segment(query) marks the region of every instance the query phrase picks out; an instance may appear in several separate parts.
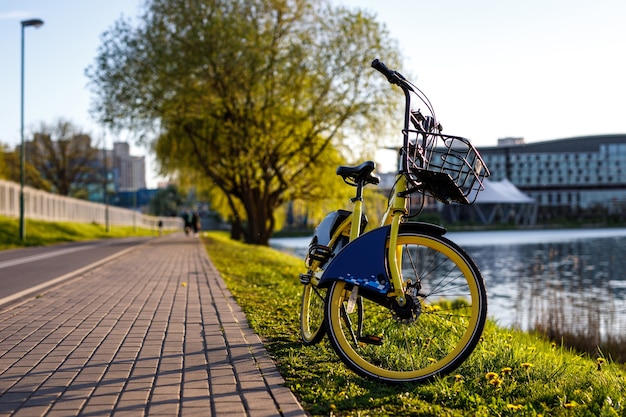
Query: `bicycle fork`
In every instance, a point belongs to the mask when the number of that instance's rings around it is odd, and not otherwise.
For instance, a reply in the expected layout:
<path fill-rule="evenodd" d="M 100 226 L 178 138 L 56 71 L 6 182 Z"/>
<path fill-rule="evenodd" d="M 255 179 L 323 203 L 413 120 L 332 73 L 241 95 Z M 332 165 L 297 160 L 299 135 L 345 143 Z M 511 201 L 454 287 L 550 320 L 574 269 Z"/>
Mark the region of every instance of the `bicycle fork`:
<path fill-rule="evenodd" d="M 403 218 L 408 213 L 407 204 L 407 199 L 403 193 L 407 188 L 407 181 L 405 175 L 399 174 L 396 180 L 396 186 L 395 193 L 392 197 L 388 208 L 383 217 L 382 225 L 390 225 L 389 241 L 387 253 L 387 258 L 389 269 L 391 282 L 393 290 L 388 293 L 388 297 L 394 297 L 398 306 L 403 307 L 407 304 L 407 300 L 404 289 L 404 285 L 401 268 L 402 260 L 402 250 L 397 246 L 399 229 Z"/>

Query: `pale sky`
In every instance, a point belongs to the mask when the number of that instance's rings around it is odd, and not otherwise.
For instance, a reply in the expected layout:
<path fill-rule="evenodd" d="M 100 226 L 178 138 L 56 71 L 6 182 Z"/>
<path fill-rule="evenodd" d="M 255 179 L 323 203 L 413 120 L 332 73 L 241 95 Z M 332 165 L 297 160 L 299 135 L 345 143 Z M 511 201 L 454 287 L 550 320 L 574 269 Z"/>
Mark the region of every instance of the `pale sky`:
<path fill-rule="evenodd" d="M 344 4 L 360 6 L 377 14 L 398 41 L 404 57 L 406 70 L 417 76 L 416 83 L 429 97 L 444 128 L 444 133 L 468 137 L 478 146 L 496 146 L 498 137 L 523 137 L 529 142 L 606 133 L 626 133 L 626 1 L 622 0 L 465 0 L 408 1 L 342 0 Z"/>
<path fill-rule="evenodd" d="M 626 1 L 622 0 L 421 0 L 332 0 L 337 4 L 363 8 L 375 13 L 397 41 L 404 58 L 404 67 L 397 70 L 414 76 L 413 81 L 427 94 L 434 106 L 445 133 L 467 137 L 478 146 L 494 146 L 501 137 L 523 137 L 529 142 L 597 134 L 626 133 Z M 142 0 L 2 0 L 0 7 L 0 144 L 18 145 L 20 138 L 20 20 L 39 17 L 46 23 L 40 28 L 28 27 L 25 31 L 25 124 L 27 133 L 42 122 L 52 124 L 59 118 L 68 119 L 97 139 L 102 137 L 103 129 L 94 123 L 88 112 L 91 98 L 84 71 L 94 61 L 102 33 L 123 15 L 134 18 Z M 155 186 L 154 174 L 148 171 L 148 186 Z M 134 154 L 145 154 L 145 149 L 135 148 Z M 109 148 L 114 138 L 107 134 Z"/>

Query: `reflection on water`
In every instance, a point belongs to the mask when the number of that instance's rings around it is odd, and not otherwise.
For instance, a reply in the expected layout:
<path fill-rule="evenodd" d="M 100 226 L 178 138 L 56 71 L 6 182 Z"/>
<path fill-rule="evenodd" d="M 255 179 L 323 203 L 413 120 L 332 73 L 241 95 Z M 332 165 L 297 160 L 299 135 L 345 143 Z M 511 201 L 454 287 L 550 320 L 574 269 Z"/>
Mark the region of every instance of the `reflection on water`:
<path fill-rule="evenodd" d="M 626 269 L 624 255 L 626 247 L 626 237 L 588 239 L 576 241 L 499 246 L 469 247 L 468 251 L 480 267 L 488 289 L 491 316 L 503 325 L 527 329 L 536 324 L 562 326 L 571 331 L 593 334 L 606 334 L 609 330 L 615 334 L 624 334 L 624 314 L 626 310 L 626 278 L 622 275 Z"/>
<path fill-rule="evenodd" d="M 481 270 L 488 290 L 489 315 L 502 325 L 516 327 L 526 330 L 537 324 L 563 325 L 569 330 L 586 333 L 590 336 L 611 334 L 626 335 L 626 229 L 586 229 L 581 230 L 519 231 L 503 231 L 450 233 L 446 236 L 467 250 Z M 303 257 L 310 238 L 272 239 L 272 246 Z"/>

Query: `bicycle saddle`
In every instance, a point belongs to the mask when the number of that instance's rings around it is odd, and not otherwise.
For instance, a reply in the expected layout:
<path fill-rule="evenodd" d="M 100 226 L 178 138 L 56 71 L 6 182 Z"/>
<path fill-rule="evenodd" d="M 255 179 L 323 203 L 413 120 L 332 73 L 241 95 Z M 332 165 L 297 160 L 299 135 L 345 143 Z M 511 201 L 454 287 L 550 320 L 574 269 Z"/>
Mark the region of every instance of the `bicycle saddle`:
<path fill-rule="evenodd" d="M 351 185 L 356 185 L 360 182 L 363 182 L 375 185 L 380 183 L 380 177 L 372 172 L 375 168 L 375 163 L 372 161 L 368 161 L 356 166 L 339 166 L 336 171 L 337 175 L 341 176 L 345 182 Z"/>

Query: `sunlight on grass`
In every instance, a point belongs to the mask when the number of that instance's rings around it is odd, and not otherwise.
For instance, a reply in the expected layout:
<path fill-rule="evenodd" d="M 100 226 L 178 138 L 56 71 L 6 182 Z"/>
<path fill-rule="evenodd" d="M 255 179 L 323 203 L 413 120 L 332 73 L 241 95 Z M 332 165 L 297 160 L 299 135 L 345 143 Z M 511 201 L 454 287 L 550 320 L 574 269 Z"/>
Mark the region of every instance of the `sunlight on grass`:
<path fill-rule="evenodd" d="M 299 306 L 302 287 L 297 276 L 304 268 L 301 260 L 265 247 L 247 245 L 229 240 L 226 234 L 212 232 L 204 235 L 207 251 L 254 329 L 261 337 L 289 387 L 297 396 L 306 410 L 313 416 L 376 416 L 381 415 L 416 416 L 619 416 L 626 415 L 626 373 L 623 366 L 603 357 L 591 357 L 573 352 L 557 344 L 543 341 L 527 333 L 501 328 L 489 321 L 480 343 L 469 359 L 450 375 L 440 378 L 429 384 L 389 386 L 360 378 L 344 366 L 325 340 L 318 346 L 306 347 L 299 342 Z"/>
<path fill-rule="evenodd" d="M 40 246 L 64 242 L 79 241 L 108 238 L 115 238 L 137 236 L 157 236 L 157 230 L 143 229 L 130 226 L 111 226 L 107 233 L 105 225 L 91 223 L 49 222 L 25 219 L 25 239 L 22 243 L 19 238 L 19 218 L 0 217 L 0 250 L 23 247 Z"/>

